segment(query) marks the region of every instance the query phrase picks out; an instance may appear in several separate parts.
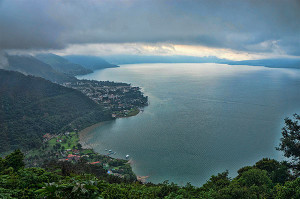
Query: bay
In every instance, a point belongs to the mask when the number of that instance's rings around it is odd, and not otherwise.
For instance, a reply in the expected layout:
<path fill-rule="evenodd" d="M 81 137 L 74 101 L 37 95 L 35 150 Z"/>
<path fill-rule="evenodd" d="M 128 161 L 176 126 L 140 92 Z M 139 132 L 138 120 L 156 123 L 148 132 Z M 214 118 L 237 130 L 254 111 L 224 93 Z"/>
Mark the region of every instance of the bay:
<path fill-rule="evenodd" d="M 132 64 L 119 67 L 100 70 L 88 75 L 77 77 L 85 79 L 105 80 L 130 83 L 134 86 L 139 86 L 149 98 L 150 105 L 135 117 L 123 118 L 108 122 L 91 130 L 86 137 L 87 143 L 93 146 L 95 151 L 102 154 L 106 153 L 105 149 L 110 149 L 118 153 L 112 157 L 124 158 L 126 154 L 130 154 L 135 174 L 143 176 L 149 176 L 148 181 L 158 183 L 167 180 L 174 182 L 180 185 L 184 185 L 188 182 L 198 186 L 206 182 L 210 176 L 229 169 L 230 176 L 235 176 L 238 169 L 244 166 L 253 164 L 264 156 L 281 160 L 283 155 L 275 149 L 279 142 L 281 129 L 283 125 L 283 119 L 295 113 L 300 113 L 300 70 L 294 69 L 278 69 L 250 66 L 233 66 L 221 64 Z"/>

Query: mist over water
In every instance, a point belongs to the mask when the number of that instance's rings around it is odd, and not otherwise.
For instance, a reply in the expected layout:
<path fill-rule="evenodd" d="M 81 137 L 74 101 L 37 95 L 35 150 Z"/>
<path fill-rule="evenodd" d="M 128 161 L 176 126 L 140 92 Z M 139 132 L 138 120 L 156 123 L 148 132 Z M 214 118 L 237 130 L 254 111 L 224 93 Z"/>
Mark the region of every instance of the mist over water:
<path fill-rule="evenodd" d="M 124 65 L 119 68 L 111 68 L 97 71 L 91 74 L 79 77 L 87 79 L 105 80 L 130 83 L 134 86 L 138 86 L 142 88 L 145 95 L 149 96 L 150 105 L 135 117 L 123 118 L 108 122 L 104 125 L 98 127 L 90 132 L 87 137 L 87 142 L 94 146 L 95 151 L 105 154 L 105 149 L 110 149 L 118 153 L 112 157 L 124 158 L 128 153 L 134 163 L 133 168 L 137 175 L 151 176 L 147 180 L 156 183 L 168 180 L 183 185 L 190 181 L 193 185 L 202 185 L 212 175 L 229 169 L 231 176 L 235 176 L 238 169 L 244 166 L 253 164 L 261 158 L 266 157 L 281 159 L 281 154 L 275 150 L 279 140 L 284 118 L 300 111 L 300 70 L 290 69 L 274 69 L 262 67 L 246 66 L 233 66 L 218 64 L 137 64 L 135 65 Z"/>

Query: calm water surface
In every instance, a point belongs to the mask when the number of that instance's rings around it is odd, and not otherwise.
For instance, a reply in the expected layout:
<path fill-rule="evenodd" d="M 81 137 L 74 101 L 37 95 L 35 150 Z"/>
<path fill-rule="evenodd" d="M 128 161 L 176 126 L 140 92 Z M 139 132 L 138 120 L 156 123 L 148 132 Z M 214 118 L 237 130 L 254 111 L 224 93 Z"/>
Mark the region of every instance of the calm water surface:
<path fill-rule="evenodd" d="M 144 93 L 149 96 L 150 105 L 141 113 L 134 117 L 118 119 L 107 123 L 93 130 L 88 134 L 87 142 L 95 147 L 95 151 L 105 154 L 105 149 L 110 149 L 118 153 L 113 156 L 124 158 L 128 153 L 134 163 L 133 168 L 137 175 L 151 176 L 148 180 L 156 183 L 168 180 L 183 185 L 187 182 L 197 185 L 203 184 L 211 175 L 228 170 L 232 176 L 236 176 L 236 171 L 243 166 L 251 165 L 263 157 L 281 158 L 281 154 L 274 149 L 279 141 L 283 118 L 296 112 L 300 113 L 300 70 L 290 69 L 274 69 L 262 67 L 246 66 L 233 66 L 218 64 L 138 64 L 134 65 L 124 65 L 119 68 L 112 68 L 98 71 L 81 77 L 86 79 L 105 80 L 130 83 L 134 86 L 142 87 Z"/>

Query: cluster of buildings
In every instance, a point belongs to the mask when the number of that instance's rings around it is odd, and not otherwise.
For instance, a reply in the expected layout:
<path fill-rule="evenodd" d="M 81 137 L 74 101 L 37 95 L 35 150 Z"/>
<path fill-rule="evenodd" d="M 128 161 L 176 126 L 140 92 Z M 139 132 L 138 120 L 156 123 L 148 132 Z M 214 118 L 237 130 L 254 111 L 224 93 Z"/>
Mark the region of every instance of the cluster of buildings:
<path fill-rule="evenodd" d="M 104 161 L 95 161 L 95 160 L 91 162 L 89 160 L 88 164 L 95 165 L 100 165 L 107 170 L 107 174 L 109 174 L 120 177 L 124 177 L 124 175 L 119 172 L 123 172 L 121 168 L 121 170 L 116 170 L 116 169 L 109 165 L 109 162 L 113 160 L 113 159 L 107 156 L 108 159 Z M 76 149 L 73 149 L 65 158 L 61 159 L 58 160 L 61 161 L 78 161 L 82 158 L 87 157 L 85 158 L 89 159 L 89 155 L 80 155 L 80 150 Z"/>
<path fill-rule="evenodd" d="M 132 109 L 142 107 L 148 105 L 148 98 L 144 96 L 139 87 L 133 87 L 129 84 L 123 83 L 118 83 L 105 81 L 83 80 L 79 80 L 75 82 L 68 82 L 63 84 L 63 86 L 79 90 L 91 99 L 97 103 L 103 105 L 106 109 L 110 109 L 113 113 L 113 117 L 117 117 L 119 114 L 117 113 L 122 113 L 130 111 Z"/>

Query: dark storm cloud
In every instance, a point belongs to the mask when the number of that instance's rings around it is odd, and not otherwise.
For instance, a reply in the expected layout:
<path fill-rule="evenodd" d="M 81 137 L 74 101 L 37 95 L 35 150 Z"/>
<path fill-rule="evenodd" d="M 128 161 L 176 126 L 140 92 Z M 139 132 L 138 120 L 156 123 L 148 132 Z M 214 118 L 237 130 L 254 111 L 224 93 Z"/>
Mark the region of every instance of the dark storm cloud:
<path fill-rule="evenodd" d="M 113 1 L 79 0 L 68 1 L 48 0 L 50 1 L 36 0 L 19 1 L 15 0 L 2 0 L 0 4 L 0 49 L 52 49 L 64 48 L 67 44 L 144 42 L 148 43 L 165 42 L 179 44 L 202 45 L 213 47 L 233 49 L 254 52 L 264 52 L 283 51 L 292 55 L 300 55 L 300 4 L 298 0 L 250 0 L 246 1 L 216 0 L 199 1 L 193 0 L 189 1 L 171 0 L 138 0 L 134 1 L 126 0 Z"/>

